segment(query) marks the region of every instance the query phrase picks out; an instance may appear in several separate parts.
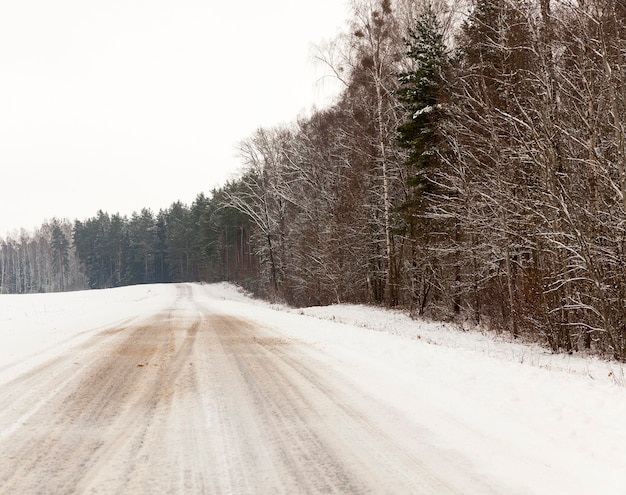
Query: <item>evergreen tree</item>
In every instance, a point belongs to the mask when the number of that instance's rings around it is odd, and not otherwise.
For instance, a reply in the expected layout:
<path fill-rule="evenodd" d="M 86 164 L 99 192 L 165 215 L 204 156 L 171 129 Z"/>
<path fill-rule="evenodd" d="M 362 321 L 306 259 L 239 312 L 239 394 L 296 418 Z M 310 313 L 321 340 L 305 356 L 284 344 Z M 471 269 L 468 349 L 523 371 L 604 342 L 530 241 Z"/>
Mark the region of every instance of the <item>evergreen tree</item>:
<path fill-rule="evenodd" d="M 158 283 L 166 283 L 171 281 L 169 271 L 167 249 L 167 212 L 163 210 L 160 210 L 156 218 L 156 222 L 155 227 L 156 231 L 155 260 L 154 266 L 155 270 L 155 281 Z"/>
<path fill-rule="evenodd" d="M 190 210 L 188 206 L 179 201 L 172 204 L 167 215 L 167 235 L 166 239 L 167 259 L 171 280 L 175 282 L 191 281 L 191 248 L 192 231 Z"/>
<path fill-rule="evenodd" d="M 191 263 L 191 276 L 193 280 L 202 280 L 206 279 L 207 271 L 207 247 L 209 231 L 209 222 L 210 200 L 204 193 L 199 193 L 190 208 L 191 252 L 192 250 Z"/>
<path fill-rule="evenodd" d="M 126 217 L 123 217 L 119 214 L 113 214 L 111 218 L 108 235 L 107 246 L 107 250 L 110 254 L 113 268 L 112 280 L 111 285 L 116 286 L 127 285 L 129 282 L 126 277 L 124 266 L 125 262 L 125 255 L 128 250 L 128 237 L 127 226 L 128 222 Z"/>
<path fill-rule="evenodd" d="M 156 277 L 155 260 L 157 252 L 157 240 L 156 222 L 152 211 L 144 207 L 140 213 L 133 213 L 128 224 L 128 243 L 126 261 L 126 273 L 127 283 L 133 284 L 154 282 Z"/>
<path fill-rule="evenodd" d="M 458 260 L 450 259 L 450 246 L 454 244 L 457 230 L 455 225 L 447 225 L 441 221 L 435 222 L 433 215 L 441 194 L 437 186 L 442 169 L 443 139 L 441 129 L 446 116 L 448 99 L 446 77 L 449 70 L 449 58 L 441 28 L 433 6 L 428 4 L 404 40 L 409 69 L 399 75 L 400 87 L 397 93 L 398 99 L 405 112 L 405 120 L 397 129 L 397 143 L 408 152 L 405 162 L 407 189 L 405 202 L 400 208 L 401 231 L 408 238 L 407 249 L 408 262 L 405 266 L 406 285 L 410 288 L 412 304 L 421 315 L 430 299 L 442 299 L 447 297 L 450 301 L 442 305 L 447 306 L 451 303 L 455 313 L 459 311 L 458 286 L 459 277 Z M 438 286 L 439 292 L 432 290 Z"/>
<path fill-rule="evenodd" d="M 448 63 L 447 51 L 436 15 L 430 4 L 422 16 L 417 20 L 414 28 L 410 29 L 405 42 L 407 49 L 406 54 L 414 68 L 400 75 L 400 88 L 397 95 L 406 112 L 407 118 L 398 128 L 398 144 L 409 151 L 406 164 L 411 170 L 407 181 L 413 190 L 412 209 L 414 213 L 423 214 L 425 206 L 425 195 L 433 189 L 432 175 L 438 164 L 437 150 L 440 140 L 437 128 L 444 115 L 444 105 L 446 101 L 445 74 Z"/>
<path fill-rule="evenodd" d="M 66 287 L 67 277 L 67 273 L 69 269 L 69 243 L 57 221 L 53 225 L 51 242 L 50 245 L 52 252 L 52 265 L 58 281 L 58 290 L 64 291 Z"/>

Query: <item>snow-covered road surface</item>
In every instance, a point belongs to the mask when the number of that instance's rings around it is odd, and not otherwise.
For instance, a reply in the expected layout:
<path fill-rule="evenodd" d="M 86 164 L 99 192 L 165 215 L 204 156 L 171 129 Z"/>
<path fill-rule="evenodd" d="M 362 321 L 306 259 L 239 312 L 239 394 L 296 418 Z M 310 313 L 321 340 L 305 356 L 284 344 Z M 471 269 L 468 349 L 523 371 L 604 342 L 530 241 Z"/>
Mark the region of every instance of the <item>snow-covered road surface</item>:
<path fill-rule="evenodd" d="M 441 384 L 420 382 L 420 377 L 392 375 L 400 369 L 358 351 L 333 342 L 327 332 L 363 332 L 363 341 L 384 349 L 390 336 L 359 329 L 341 329 L 342 325 L 228 299 L 220 286 L 183 285 L 154 287 L 148 296 L 157 303 L 142 307 L 137 298 L 136 314 L 120 312 L 112 327 L 79 331 L 28 356 L 18 352 L 0 371 L 0 493 L 5 494 L 232 494 L 306 493 L 377 494 L 531 494 L 626 493 L 622 475 L 591 456 L 587 458 L 524 428 L 523 423 L 477 404 L 470 391 L 437 389 Z M 422 379 L 430 381 L 428 362 Z"/>
<path fill-rule="evenodd" d="M 1 484 L 3 493 L 147 493 L 408 493 L 419 487 L 421 493 L 458 493 L 421 460 L 419 449 L 392 433 L 399 431 L 384 405 L 368 400 L 365 391 L 355 389 L 329 366 L 314 360 L 304 350 L 306 346 L 260 329 L 243 320 L 215 312 L 193 296 L 192 286 L 181 286 L 174 306 L 140 322 L 99 332 L 77 348 L 39 366 L 2 387 L 0 414 L 2 437 Z"/>

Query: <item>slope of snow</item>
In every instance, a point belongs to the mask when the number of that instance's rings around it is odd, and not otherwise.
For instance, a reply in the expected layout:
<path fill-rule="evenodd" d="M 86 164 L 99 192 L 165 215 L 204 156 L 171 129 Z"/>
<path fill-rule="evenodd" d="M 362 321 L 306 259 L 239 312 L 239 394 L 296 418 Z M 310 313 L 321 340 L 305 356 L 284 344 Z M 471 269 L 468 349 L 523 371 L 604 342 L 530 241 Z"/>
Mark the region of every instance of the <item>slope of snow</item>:
<path fill-rule="evenodd" d="M 306 343 L 312 355 L 334 366 L 360 390 L 365 390 L 372 399 L 389 405 L 389 414 L 414 422 L 440 448 L 433 455 L 449 452 L 449 462 L 441 458 L 441 470 L 454 479 L 457 459 L 468 459 L 477 477 L 493 480 L 496 493 L 543 494 L 626 494 L 626 390 L 622 365 L 578 356 L 553 355 L 538 346 L 524 345 L 486 334 L 464 332 L 449 325 L 412 320 L 401 312 L 358 306 L 339 305 L 321 308 L 292 309 L 255 300 L 230 284 L 193 285 L 194 292 L 212 311 L 250 320 L 277 337 Z M 76 345 L 86 336 L 100 329 L 161 310 L 175 299 L 175 286 L 155 285 L 100 291 L 24 296 L 0 296 L 0 384 L 32 366 Z"/>
<path fill-rule="evenodd" d="M 319 319 L 389 334 L 411 340 L 416 340 L 426 344 L 459 350 L 457 352 L 474 355 L 478 358 L 486 357 L 533 367 L 583 376 L 598 382 L 619 386 L 626 394 L 626 367 L 622 363 L 600 359 L 594 356 L 585 356 L 553 353 L 538 344 L 530 344 L 511 340 L 507 334 L 498 335 L 492 332 L 466 331 L 453 324 L 411 318 L 406 312 L 399 310 L 391 310 L 362 305 L 343 304 L 295 309 L 254 299 L 239 287 L 226 283 L 209 285 L 215 292 L 214 297 L 275 309 L 281 311 L 313 317 Z"/>

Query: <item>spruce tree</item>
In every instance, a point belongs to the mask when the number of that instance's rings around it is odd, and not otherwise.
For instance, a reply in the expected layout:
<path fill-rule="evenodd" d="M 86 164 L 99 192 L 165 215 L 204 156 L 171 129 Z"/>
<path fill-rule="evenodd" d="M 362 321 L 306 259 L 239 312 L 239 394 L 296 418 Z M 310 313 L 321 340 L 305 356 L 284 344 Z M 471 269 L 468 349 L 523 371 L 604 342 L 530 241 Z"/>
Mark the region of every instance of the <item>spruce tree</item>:
<path fill-rule="evenodd" d="M 55 221 L 53 225 L 51 242 L 50 245 L 52 253 L 52 263 L 53 269 L 57 278 L 57 289 L 61 291 L 65 290 L 67 275 L 69 268 L 69 241 L 65 236 L 58 223 Z"/>
<path fill-rule="evenodd" d="M 410 69 L 399 75 L 398 100 L 403 107 L 406 120 L 397 128 L 397 143 L 408 152 L 405 162 L 406 169 L 407 195 L 400 211 L 401 228 L 408 241 L 407 246 L 410 265 L 406 264 L 406 277 L 410 282 L 412 303 L 420 314 L 431 301 L 442 307 L 451 306 L 455 314 L 459 312 L 460 305 L 458 289 L 460 273 L 458 263 L 451 254 L 451 247 L 456 241 L 458 230 L 455 224 L 435 219 L 435 214 L 442 195 L 439 186 L 442 169 L 443 137 L 442 127 L 446 118 L 448 97 L 446 85 L 446 76 L 449 71 L 448 53 L 439 21 L 432 5 L 427 5 L 405 38 L 406 56 Z"/>
<path fill-rule="evenodd" d="M 438 164 L 437 150 L 441 140 L 437 129 L 444 116 L 446 96 L 445 74 L 448 63 L 447 51 L 439 22 L 431 5 L 429 5 L 405 38 L 406 54 L 413 68 L 399 75 L 400 87 L 398 91 L 398 99 L 405 109 L 406 119 L 398 128 L 398 144 L 409 152 L 405 163 L 409 169 L 408 184 L 411 190 L 411 195 L 405 208 L 409 210 L 409 215 L 423 216 L 427 207 L 427 195 L 433 192 L 435 182 L 433 180 Z"/>

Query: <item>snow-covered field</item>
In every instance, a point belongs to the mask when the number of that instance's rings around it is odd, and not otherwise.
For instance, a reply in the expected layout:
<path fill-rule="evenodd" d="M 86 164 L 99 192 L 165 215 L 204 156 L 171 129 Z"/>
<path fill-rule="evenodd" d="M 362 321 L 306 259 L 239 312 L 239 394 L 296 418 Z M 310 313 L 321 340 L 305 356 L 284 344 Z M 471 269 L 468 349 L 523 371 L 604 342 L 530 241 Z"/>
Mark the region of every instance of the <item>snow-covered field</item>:
<path fill-rule="evenodd" d="M 130 322 L 159 310 L 176 297 L 176 287 L 171 285 L 140 285 L 115 289 L 45 294 L 17 295 L 0 295 L 0 384 L 29 369 L 73 347 L 99 330 Z"/>
<path fill-rule="evenodd" d="M 215 311 L 246 319 L 276 337 L 306 343 L 312 354 L 341 373 L 373 399 L 388 404 L 390 414 L 414 423 L 436 449 L 442 471 L 454 481 L 455 471 L 474 472 L 477 478 L 488 481 L 495 493 L 544 494 L 626 494 L 626 382 L 622 365 L 585 357 L 554 355 L 539 347 L 510 342 L 501 337 L 461 331 L 449 325 L 415 321 L 400 312 L 344 305 L 296 310 L 253 300 L 229 284 L 193 285 L 193 292 Z M 151 285 L 108 290 L 44 295 L 0 296 L 0 386 L 41 363 L 66 352 L 100 330 L 153 314 L 176 299 L 176 285 Z M 466 459 L 471 465 L 457 466 L 458 459 Z"/>

